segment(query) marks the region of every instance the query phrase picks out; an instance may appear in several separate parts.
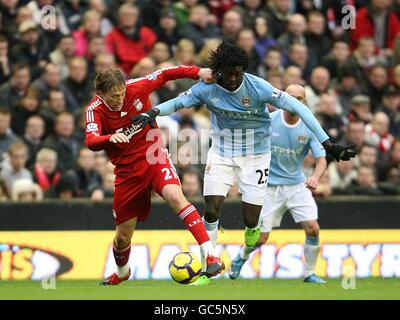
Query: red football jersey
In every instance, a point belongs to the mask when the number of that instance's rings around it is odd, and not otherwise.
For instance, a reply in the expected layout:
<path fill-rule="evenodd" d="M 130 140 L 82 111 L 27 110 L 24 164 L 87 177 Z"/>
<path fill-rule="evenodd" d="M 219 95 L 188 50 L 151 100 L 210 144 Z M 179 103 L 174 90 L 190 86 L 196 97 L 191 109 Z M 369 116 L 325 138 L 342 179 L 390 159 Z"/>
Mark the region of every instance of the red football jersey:
<path fill-rule="evenodd" d="M 100 96 L 95 96 L 85 109 L 86 119 L 86 133 L 85 143 L 88 148 L 94 151 L 99 151 L 104 149 L 112 163 L 117 166 L 133 164 L 137 161 L 145 158 L 148 147 L 155 143 L 152 141 L 146 141 L 146 135 L 150 129 L 149 125 L 142 129 L 132 123 L 129 118 L 145 112 L 151 108 L 149 96 L 152 92 L 163 86 L 168 81 L 183 78 L 191 78 L 197 80 L 200 68 L 193 66 L 179 66 L 156 71 L 144 77 L 126 81 L 126 93 L 121 110 L 117 111 L 112 111 Z M 130 137 L 130 143 L 111 143 L 109 140 L 112 135 L 117 132 L 121 132 Z"/>

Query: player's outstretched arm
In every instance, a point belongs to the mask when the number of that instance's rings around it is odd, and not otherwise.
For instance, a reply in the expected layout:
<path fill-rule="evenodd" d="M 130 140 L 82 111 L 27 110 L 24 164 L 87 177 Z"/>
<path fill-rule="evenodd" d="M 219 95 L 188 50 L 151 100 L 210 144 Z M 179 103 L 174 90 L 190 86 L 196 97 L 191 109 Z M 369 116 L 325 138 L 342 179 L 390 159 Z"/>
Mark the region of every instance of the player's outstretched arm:
<path fill-rule="evenodd" d="M 173 99 L 167 101 L 141 114 L 129 119 L 136 125 L 141 125 L 142 128 L 148 124 L 152 127 L 155 127 L 155 120 L 157 116 L 164 116 L 169 115 L 183 108 L 195 106 L 203 104 L 202 93 L 206 92 L 205 86 L 206 86 L 204 82 L 200 82 L 192 87 L 181 95 Z"/>
<path fill-rule="evenodd" d="M 354 145 L 344 146 L 331 142 L 328 135 L 325 132 L 313 114 L 308 107 L 298 100 L 285 92 L 282 92 L 274 88 L 273 99 L 275 93 L 275 103 L 273 103 L 276 107 L 284 109 L 289 112 L 296 113 L 304 122 L 309 129 L 313 132 L 324 147 L 327 153 L 328 153 L 337 161 L 342 160 L 347 161 L 354 157 L 357 153 L 354 149 Z"/>

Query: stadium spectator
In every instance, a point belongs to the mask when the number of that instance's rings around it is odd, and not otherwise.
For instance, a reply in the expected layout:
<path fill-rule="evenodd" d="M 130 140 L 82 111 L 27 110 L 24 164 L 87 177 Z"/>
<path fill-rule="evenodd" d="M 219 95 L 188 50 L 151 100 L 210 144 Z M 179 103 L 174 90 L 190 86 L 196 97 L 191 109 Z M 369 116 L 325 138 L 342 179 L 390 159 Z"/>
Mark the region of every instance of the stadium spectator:
<path fill-rule="evenodd" d="M 283 67 L 283 59 L 281 50 L 277 47 L 270 47 L 268 51 L 263 59 L 261 64 L 258 67 L 257 71 L 257 75 L 265 79 L 267 74 L 270 70 L 276 70 L 280 72 L 283 72 L 284 68 Z M 301 76 L 301 69 L 300 71 L 300 78 Z M 300 68 L 295 67 L 298 69 Z"/>
<path fill-rule="evenodd" d="M 77 141 L 74 136 L 74 119 L 73 115 L 67 112 L 64 112 L 56 116 L 54 127 L 54 134 L 49 135 L 43 142 L 43 147 L 52 149 L 56 151 L 58 155 L 58 168 L 63 172 L 69 170 L 74 169 L 75 164 L 75 160 L 81 147 Z"/>
<path fill-rule="evenodd" d="M 33 89 L 29 89 L 28 93 L 22 98 L 18 101 L 16 106 L 11 112 L 11 118 L 12 120 L 11 127 L 14 133 L 19 136 L 23 135 L 27 119 L 31 116 L 39 113 L 39 107 L 40 105 L 38 92 Z"/>
<path fill-rule="evenodd" d="M 352 145 L 352 144 L 356 145 L 356 150 L 359 150 L 364 142 L 365 130 L 365 123 L 359 119 L 354 119 L 353 121 L 349 121 L 347 124 L 343 143 L 346 145 Z"/>
<path fill-rule="evenodd" d="M 84 14 L 87 11 L 88 7 L 88 2 L 85 0 L 64 0 L 59 4 L 60 8 L 60 10 L 63 14 L 65 18 L 67 26 L 70 31 L 78 29 Z"/>
<path fill-rule="evenodd" d="M 112 31 L 113 25 L 111 21 L 107 16 L 107 13 L 108 9 L 105 0 L 90 0 L 89 3 L 90 9 L 96 11 L 101 15 L 100 26 L 100 36 L 104 36 L 110 32 Z"/>
<path fill-rule="evenodd" d="M 34 183 L 32 180 L 28 179 L 22 179 L 18 180 L 14 183 L 11 198 L 12 201 L 21 202 L 19 201 L 34 202 L 40 202 L 43 198 L 43 193 L 41 189 L 38 184 Z"/>
<path fill-rule="evenodd" d="M 337 95 L 328 93 L 324 93 L 320 95 L 320 100 L 317 106 L 317 113 L 316 117 L 320 122 L 322 127 L 329 136 L 331 140 L 336 142 L 341 140 L 344 132 L 344 123 L 338 111 L 338 106 Z"/>
<path fill-rule="evenodd" d="M 1 106 L 11 110 L 16 107 L 17 102 L 28 92 L 29 85 L 31 77 L 30 76 L 30 70 L 28 65 L 24 64 L 17 63 L 12 66 L 10 79 L 6 82 L 0 87 L 0 98 Z"/>
<path fill-rule="evenodd" d="M 49 57 L 51 62 L 59 67 L 61 79 L 65 79 L 69 73 L 68 60 L 74 56 L 75 47 L 75 43 L 73 37 L 69 35 L 64 35 L 60 40 L 58 44 L 56 49 L 50 53 Z"/>
<path fill-rule="evenodd" d="M 385 161 L 389 160 L 390 155 L 390 151 L 394 143 L 394 139 L 392 135 L 388 132 L 389 128 L 389 117 L 383 112 L 378 112 L 374 114 L 371 124 L 366 125 L 365 130 L 365 142 L 372 145 L 377 147 L 380 151 L 379 156 L 379 161 Z"/>
<path fill-rule="evenodd" d="M 363 195 L 376 196 L 383 195 L 383 192 L 378 189 L 376 177 L 376 173 L 374 168 L 369 166 L 361 165 L 358 169 L 356 179 L 352 183 L 352 184 L 347 187 L 347 189 L 342 190 L 342 194 Z"/>
<path fill-rule="evenodd" d="M 266 73 L 265 80 L 269 82 L 275 87 L 280 90 L 284 90 L 283 77 L 283 73 L 278 69 L 271 69 Z"/>
<path fill-rule="evenodd" d="M 354 168 L 354 161 L 340 161 L 338 162 L 331 162 L 328 167 L 328 172 L 330 179 L 329 178 L 330 185 L 332 189 L 333 194 L 340 193 L 348 187 L 357 176 L 357 172 Z"/>
<path fill-rule="evenodd" d="M 271 0 L 267 2 L 266 10 L 267 17 L 272 38 L 276 39 L 286 31 L 289 19 L 291 15 L 290 10 L 290 0 Z"/>
<path fill-rule="evenodd" d="M 182 175 L 182 188 L 184 195 L 190 198 L 191 197 L 197 197 L 202 195 L 202 193 L 200 179 L 198 172 L 194 169 L 187 169 Z"/>
<path fill-rule="evenodd" d="M 135 6 L 127 3 L 120 6 L 118 13 L 118 26 L 113 29 L 106 37 L 106 43 L 108 50 L 116 56 L 120 66 L 125 73 L 125 74 L 129 74 L 135 64 L 142 58 L 150 53 L 154 44 L 158 40 L 156 35 L 150 28 L 141 25 L 139 21 L 139 9 Z"/>
<path fill-rule="evenodd" d="M 28 147 L 29 153 L 28 160 L 26 165 L 28 169 L 29 168 L 33 167 L 35 162 L 37 151 L 38 153 L 45 131 L 45 123 L 42 117 L 38 115 L 33 115 L 27 119 L 25 128 L 25 132 L 22 138 L 23 143 Z"/>
<path fill-rule="evenodd" d="M 200 51 L 197 55 L 196 60 L 196 65 L 203 67 L 208 67 L 208 65 L 209 53 L 217 48 L 221 40 L 217 38 L 211 38 L 205 40 L 204 45 Z"/>
<path fill-rule="evenodd" d="M 157 35 L 158 41 L 160 41 L 168 44 L 172 50 L 174 50 L 179 41 L 183 37 L 178 27 L 177 21 L 176 14 L 174 10 L 170 8 L 162 8 L 160 16 L 159 25 L 154 29 Z"/>
<path fill-rule="evenodd" d="M 49 198 L 56 198 L 62 201 L 69 201 L 74 198 L 77 197 L 78 187 L 78 181 L 76 177 L 72 172 L 67 172 L 69 173 L 63 173 L 58 181 L 55 185 L 54 188 L 49 189 L 49 190 L 46 195 Z"/>
<path fill-rule="evenodd" d="M 12 132 L 11 125 L 11 113 L 7 109 L 3 108 L 0 107 L 0 165 L 3 160 L 5 155 L 8 151 L 11 145 L 17 142 L 18 141 L 18 137 Z"/>
<path fill-rule="evenodd" d="M 255 47 L 255 35 L 252 29 L 246 28 L 244 28 L 239 31 L 237 35 L 237 39 L 236 43 L 238 47 L 242 48 L 246 52 L 249 57 L 250 60 L 247 72 L 252 74 L 257 75 L 259 65 L 261 64 L 261 59 Z"/>
<path fill-rule="evenodd" d="M 0 3 L 0 14 L 1 18 L 0 23 L 0 30 L 1 28 L 3 34 L 5 34 L 7 38 L 11 38 L 13 34 L 15 34 L 18 29 L 16 22 L 17 10 L 20 5 L 17 0 L 14 0 L 10 1 L 2 0 Z"/>
<path fill-rule="evenodd" d="M 232 9 L 225 12 L 225 13 L 223 17 L 222 24 L 221 29 L 222 27 L 221 33 L 222 31 L 222 39 L 225 40 L 232 42 L 235 42 L 238 33 L 243 26 L 242 16 L 240 14 L 237 10 Z"/>
<path fill-rule="evenodd" d="M 359 162 L 357 166 L 364 166 L 375 167 L 377 163 L 378 157 L 378 151 L 376 147 L 371 145 L 365 144 L 361 147 L 359 154 L 354 161 L 355 162 Z"/>
<path fill-rule="evenodd" d="M 306 19 L 303 15 L 299 14 L 295 14 L 290 17 L 288 22 L 287 31 L 280 36 L 277 40 L 277 44 L 282 50 L 285 56 L 285 59 L 287 59 L 289 54 L 290 48 L 293 44 L 297 43 L 307 45 L 306 41 L 305 34 L 307 27 Z M 315 58 L 310 56 L 309 58 L 313 59 Z M 311 51 L 310 54 L 311 56 Z"/>
<path fill-rule="evenodd" d="M 204 5 L 196 5 L 191 8 L 187 24 L 183 28 L 182 32 L 183 37 L 187 39 L 192 40 L 198 53 L 204 45 L 204 40 L 207 38 L 214 38 L 220 36 L 220 31 L 214 24 L 210 23 L 209 13 L 209 9 Z"/>
<path fill-rule="evenodd" d="M 4 180 L 9 194 L 13 194 L 13 189 L 14 183 L 18 180 L 23 179 L 27 179 L 32 180 L 32 174 L 26 169 L 26 165 L 28 158 L 28 149 L 26 145 L 20 142 L 11 145 L 8 151 L 9 155 L 9 160 L 2 163 L 1 173 L 0 174 L 3 179 Z"/>
<path fill-rule="evenodd" d="M 400 32 L 400 22 L 396 15 L 396 13 L 390 10 L 391 2 L 393 1 L 371 0 L 369 7 L 364 7 L 358 10 L 355 19 L 356 28 L 350 29 L 351 45 L 353 49 L 357 46 L 361 37 L 366 36 L 373 37 L 377 49 L 380 49 L 385 56 L 390 56 L 393 54 L 394 42 L 395 38 Z"/>
<path fill-rule="evenodd" d="M 48 56 L 50 52 L 50 49 L 47 44 L 44 38 L 40 34 L 36 22 L 32 20 L 28 20 L 21 23 L 18 29 L 18 32 L 20 37 L 20 41 L 14 45 L 10 53 L 10 56 L 13 63 L 25 63 L 29 65 L 31 71 L 32 79 L 35 79 L 39 77 L 41 73 L 41 69 L 45 66 L 48 60 Z"/>
<path fill-rule="evenodd" d="M 161 63 L 166 62 L 171 58 L 171 51 L 169 47 L 166 43 L 158 41 L 159 42 L 156 42 L 150 54 L 151 57 L 157 65 Z"/>
<path fill-rule="evenodd" d="M 352 103 L 352 99 L 356 96 L 361 94 L 361 89 L 357 77 L 355 73 L 352 69 L 344 67 L 340 70 L 338 75 L 336 84 L 334 88 L 338 96 L 339 102 L 342 107 L 343 111 L 343 115 L 348 115 L 351 109 Z"/>
<path fill-rule="evenodd" d="M 180 27 L 184 27 L 186 26 L 188 22 L 191 9 L 198 4 L 199 0 L 181 0 L 174 4 L 173 3 L 173 8 L 176 14 L 177 18 L 178 26 Z"/>
<path fill-rule="evenodd" d="M 328 54 L 332 46 L 332 42 L 330 38 L 326 35 L 325 30 L 326 21 L 324 16 L 321 12 L 317 11 L 310 11 L 307 16 L 307 31 L 305 35 L 306 42 L 309 49 L 310 55 L 312 55 L 316 61 L 316 65 L 317 64 L 321 63 L 323 57 Z"/>
<path fill-rule="evenodd" d="M 320 66 L 313 69 L 311 75 L 310 79 L 309 84 L 305 86 L 307 101 L 308 105 L 313 112 L 317 110 L 317 105 L 319 104 L 320 98 L 323 93 L 328 93 L 329 91 L 330 79 L 330 75 L 328 70 L 324 67 Z"/>
<path fill-rule="evenodd" d="M 102 189 L 104 196 L 104 197 L 108 198 L 112 198 L 114 194 L 114 184 L 115 176 L 113 172 L 107 172 L 104 176 L 103 178 Z"/>
<path fill-rule="evenodd" d="M 288 59 L 286 66 L 291 66 L 293 65 L 299 67 L 302 71 L 302 77 L 306 80 L 308 81 L 310 77 L 313 65 L 309 59 L 308 53 L 308 49 L 306 45 L 298 43 L 295 43 L 290 47 Z"/>
<path fill-rule="evenodd" d="M 82 21 L 82 23 L 79 29 L 75 30 L 72 34 L 75 44 L 75 49 L 74 56 L 86 56 L 87 54 L 90 39 L 91 39 L 100 35 L 101 27 L 101 14 L 97 11 L 93 10 L 89 10 L 85 12 Z"/>
<path fill-rule="evenodd" d="M 60 71 L 59 67 L 51 63 L 49 63 L 45 66 L 43 74 L 41 78 L 37 79 L 32 83 L 31 88 L 35 89 L 39 94 L 40 102 L 44 101 L 44 100 L 48 99 L 49 93 L 51 89 L 57 89 L 63 91 L 65 96 L 67 109 L 70 110 L 76 110 L 78 107 L 70 92 L 68 90 L 61 82 L 61 78 Z"/>
<path fill-rule="evenodd" d="M 366 86 L 364 90 L 367 95 L 371 98 L 371 109 L 374 113 L 379 107 L 383 94 L 387 88 L 389 80 L 388 72 L 386 67 L 382 65 L 378 64 L 373 66 L 368 74 L 368 78 Z"/>
<path fill-rule="evenodd" d="M 88 73 L 88 66 L 87 62 L 84 58 L 80 57 L 74 57 L 69 60 L 69 75 L 66 79 L 62 81 L 62 87 L 66 88 L 70 95 L 70 100 L 74 100 L 71 105 L 76 106 L 76 109 L 67 109 L 71 112 L 74 112 L 83 108 L 93 95 L 93 85 L 89 78 Z"/>
<path fill-rule="evenodd" d="M 10 75 L 11 71 L 11 64 L 9 58 L 9 46 L 8 39 L 4 36 L 0 34 L 0 86 L 5 82 L 7 81 Z"/>
<path fill-rule="evenodd" d="M 66 106 L 65 95 L 63 91 L 59 90 L 50 90 L 48 100 L 44 101 L 41 107 L 40 114 L 43 119 L 44 119 L 46 126 L 45 136 L 47 136 L 54 133 L 54 124 L 56 116 L 62 113 L 67 111 Z"/>
<path fill-rule="evenodd" d="M 61 172 L 57 169 L 57 165 L 58 159 L 57 152 L 52 149 L 46 148 L 42 148 L 37 152 L 35 164 L 33 170 L 33 174 L 34 180 L 41 188 L 45 193 L 52 187 L 54 187 L 59 180 L 61 176 Z"/>
<path fill-rule="evenodd" d="M 353 97 L 350 101 L 350 110 L 348 114 L 347 115 L 348 120 L 351 121 L 360 120 L 364 122 L 366 124 L 370 123 L 372 121 L 373 115 L 371 111 L 371 107 L 370 105 L 371 101 L 369 97 L 365 95 L 360 94 Z"/>
<path fill-rule="evenodd" d="M 390 123 L 389 126 L 389 133 L 396 137 L 400 137 L 400 92 L 394 86 L 390 86 L 384 91 L 382 99 L 382 104 L 378 111 L 382 111 L 382 112 L 386 113 L 389 118 Z"/>
<path fill-rule="evenodd" d="M 299 67 L 292 65 L 294 66 L 288 66 L 285 70 L 283 76 L 283 84 L 285 88 L 289 85 L 291 84 L 295 84 L 304 85 L 304 80 L 302 77 L 302 71 Z"/>
<path fill-rule="evenodd" d="M 350 56 L 350 51 L 349 46 L 344 40 L 338 40 L 333 43 L 332 48 L 329 53 L 322 58 L 321 64 L 327 68 L 330 73 L 332 79 L 339 77 L 339 72 L 343 66 L 347 63 Z"/>
<path fill-rule="evenodd" d="M 94 202 L 98 201 L 102 201 L 104 198 L 104 194 L 101 187 L 102 181 L 100 175 L 94 170 L 95 162 L 95 154 L 87 148 L 82 148 L 79 152 L 77 163 L 76 173 L 78 180 L 77 197 L 90 197 Z"/>
<path fill-rule="evenodd" d="M 117 64 L 116 63 L 115 56 L 109 53 L 100 53 L 95 57 L 94 72 L 96 74 L 108 68 L 111 68 L 116 67 Z"/>
<path fill-rule="evenodd" d="M 141 10 L 141 17 L 144 24 L 145 25 L 153 30 L 157 29 L 158 25 L 159 25 L 160 19 L 164 10 L 168 10 L 172 12 L 176 16 L 174 9 L 172 8 L 173 0 L 155 0 L 151 1 L 145 1 L 140 4 Z"/>
<path fill-rule="evenodd" d="M 260 8 L 261 10 L 263 0 L 244 0 L 241 2 L 241 6 L 235 6 L 234 8 L 240 12 L 242 17 L 243 17 L 243 23 L 245 27 L 253 29 L 255 28 L 255 22 L 256 18 L 260 15 Z"/>
<path fill-rule="evenodd" d="M 155 71 L 156 65 L 155 61 L 150 57 L 144 57 L 134 66 L 130 74 L 131 79 L 132 78 L 140 78 L 152 73 Z"/>
<path fill-rule="evenodd" d="M 258 53 L 260 57 L 265 57 L 265 55 L 268 51 L 271 46 L 275 46 L 276 44 L 276 40 L 271 37 L 270 37 L 267 18 L 264 16 L 258 16 L 255 20 L 255 29 L 254 27 L 256 38 L 256 44 L 255 46 Z"/>

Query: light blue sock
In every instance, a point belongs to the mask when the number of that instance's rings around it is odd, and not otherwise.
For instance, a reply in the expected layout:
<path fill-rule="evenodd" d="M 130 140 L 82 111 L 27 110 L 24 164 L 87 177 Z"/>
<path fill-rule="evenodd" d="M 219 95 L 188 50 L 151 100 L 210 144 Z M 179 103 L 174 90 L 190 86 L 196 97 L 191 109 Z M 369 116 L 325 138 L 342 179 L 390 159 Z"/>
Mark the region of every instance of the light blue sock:
<path fill-rule="evenodd" d="M 319 237 L 306 236 L 305 244 L 304 249 L 304 253 L 306 268 L 305 277 L 307 277 L 315 273 L 315 267 L 317 262 L 318 256 L 320 250 L 319 241 Z"/>

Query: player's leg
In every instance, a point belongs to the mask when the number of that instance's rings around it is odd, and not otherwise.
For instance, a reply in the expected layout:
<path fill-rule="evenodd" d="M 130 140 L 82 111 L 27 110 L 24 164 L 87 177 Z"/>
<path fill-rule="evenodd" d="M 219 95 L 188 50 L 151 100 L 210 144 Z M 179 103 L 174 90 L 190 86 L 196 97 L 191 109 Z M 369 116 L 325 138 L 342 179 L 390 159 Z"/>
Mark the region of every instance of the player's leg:
<path fill-rule="evenodd" d="M 271 156 L 270 153 L 260 154 L 260 155 L 240 157 L 236 161 L 240 168 L 238 174 L 240 190 L 242 194 L 242 211 L 243 221 L 246 227 L 245 234 L 245 242 L 248 247 L 255 246 L 260 234 L 258 223 L 267 188 L 269 165 Z"/>
<path fill-rule="evenodd" d="M 204 210 L 203 222 L 211 241 L 212 241 L 213 246 L 216 246 L 218 234 L 218 228 L 219 224 L 220 212 L 222 205 L 225 199 L 225 196 L 204 196 L 205 201 Z M 231 186 L 227 185 L 226 189 L 227 189 Z M 210 183 L 212 182 L 207 182 Z M 223 188 L 218 188 L 221 189 Z"/>
<path fill-rule="evenodd" d="M 116 226 L 116 234 L 113 243 L 113 253 L 114 257 L 117 267 L 117 271 L 107 278 L 100 284 L 104 285 L 116 285 L 125 280 L 129 279 L 130 275 L 129 258 L 131 250 L 131 240 L 136 226 L 137 220 L 137 216 Z"/>
<path fill-rule="evenodd" d="M 315 273 L 315 269 L 318 257 L 320 251 L 319 230 L 320 230 L 318 222 L 315 219 L 310 221 L 304 221 L 300 222 L 305 232 L 306 236 L 304 247 L 304 255 L 306 268 L 305 277 L 305 282 L 325 283 L 325 281 L 318 277 Z"/>
<path fill-rule="evenodd" d="M 288 194 L 287 193 L 288 201 L 288 207 L 296 223 L 300 223 L 304 230 L 305 230 L 306 236 L 304 247 L 304 255 L 306 268 L 305 277 L 305 282 L 310 282 L 325 283 L 325 281 L 315 275 L 315 268 L 320 250 L 319 237 L 318 211 L 315 201 L 310 190 L 303 184 L 287 187 L 286 187 Z"/>
<path fill-rule="evenodd" d="M 259 219 L 260 234 L 255 244 L 250 243 L 245 240 L 245 244 L 242 248 L 239 253 L 232 261 L 229 271 L 229 275 L 231 279 L 236 279 L 240 274 L 242 268 L 246 261 L 248 260 L 251 253 L 256 250 L 268 240 L 272 228 L 279 226 L 283 215 L 286 211 L 285 198 L 280 194 L 282 190 L 280 187 L 268 187 Z"/>
<path fill-rule="evenodd" d="M 201 218 L 196 208 L 192 204 L 188 202 L 183 193 L 180 185 L 172 184 L 167 184 L 162 188 L 161 195 L 170 206 L 177 214 L 192 234 L 200 246 L 202 258 L 207 263 L 203 264 L 203 271 L 205 271 L 207 275 L 211 277 L 216 275 L 224 269 L 224 265 L 220 258 L 215 257 L 214 249 Z"/>
<path fill-rule="evenodd" d="M 228 192 L 232 185 L 233 185 L 237 170 L 238 169 L 231 158 L 223 157 L 216 153 L 211 148 L 208 153 L 207 165 L 204 176 L 204 181 L 203 194 L 205 199 L 205 203 L 203 221 L 209 236 L 214 246 L 216 245 L 217 241 L 219 220 L 223 203 Z"/>

